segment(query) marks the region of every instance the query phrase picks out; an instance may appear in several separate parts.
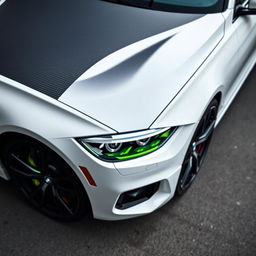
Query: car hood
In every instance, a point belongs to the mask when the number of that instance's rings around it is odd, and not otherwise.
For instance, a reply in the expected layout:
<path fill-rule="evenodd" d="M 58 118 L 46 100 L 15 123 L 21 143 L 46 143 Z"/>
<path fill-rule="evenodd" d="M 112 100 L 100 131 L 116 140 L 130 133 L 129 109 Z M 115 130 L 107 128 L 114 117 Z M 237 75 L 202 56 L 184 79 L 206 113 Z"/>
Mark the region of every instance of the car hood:
<path fill-rule="evenodd" d="M 121 48 L 109 54 L 93 65 L 83 74 L 63 93 L 58 100 L 93 118 L 119 132 L 125 132 L 145 129 L 151 126 L 151 125 L 171 101 L 178 94 L 207 58 L 222 39 L 224 32 L 224 20 L 222 14 L 209 14 L 186 24 L 174 28 L 170 25 L 170 29 L 160 33 L 150 36 Z"/>

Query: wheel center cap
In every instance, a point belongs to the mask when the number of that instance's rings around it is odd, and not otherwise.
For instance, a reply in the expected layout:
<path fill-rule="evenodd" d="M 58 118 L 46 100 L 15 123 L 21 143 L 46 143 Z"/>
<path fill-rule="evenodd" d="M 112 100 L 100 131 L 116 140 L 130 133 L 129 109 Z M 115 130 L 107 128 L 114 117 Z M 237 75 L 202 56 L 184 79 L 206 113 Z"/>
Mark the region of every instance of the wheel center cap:
<path fill-rule="evenodd" d="M 47 177 L 45 179 L 45 183 L 49 184 L 53 183 L 52 182 L 51 178 Z"/>

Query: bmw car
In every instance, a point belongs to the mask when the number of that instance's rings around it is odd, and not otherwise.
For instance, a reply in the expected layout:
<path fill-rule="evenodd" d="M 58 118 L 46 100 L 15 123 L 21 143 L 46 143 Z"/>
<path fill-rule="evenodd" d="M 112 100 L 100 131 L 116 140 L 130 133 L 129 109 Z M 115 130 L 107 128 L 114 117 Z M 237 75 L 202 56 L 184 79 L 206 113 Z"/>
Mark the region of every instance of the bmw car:
<path fill-rule="evenodd" d="M 1 0 L 0 8 L 0 177 L 11 181 L 36 209 L 48 216 L 59 220 L 68 221 L 79 219 L 89 213 L 95 218 L 106 220 L 119 220 L 136 217 L 151 213 L 168 202 L 175 196 L 180 196 L 186 192 L 196 178 L 204 160 L 215 128 L 225 113 L 256 62 L 256 0 L 250 0 L 43 0 Z"/>

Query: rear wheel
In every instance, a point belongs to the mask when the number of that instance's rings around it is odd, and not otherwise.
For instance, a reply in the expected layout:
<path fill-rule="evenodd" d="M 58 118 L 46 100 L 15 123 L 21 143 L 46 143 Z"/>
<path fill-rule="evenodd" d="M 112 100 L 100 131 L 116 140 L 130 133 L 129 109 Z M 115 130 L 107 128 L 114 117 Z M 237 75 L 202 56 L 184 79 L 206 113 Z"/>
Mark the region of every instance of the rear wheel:
<path fill-rule="evenodd" d="M 215 98 L 210 104 L 204 114 L 198 126 L 190 144 L 187 152 L 185 156 L 177 186 L 176 194 L 180 195 L 184 193 L 191 185 L 195 179 L 201 167 L 204 160 L 213 134 L 216 121 L 219 103 Z"/>
<path fill-rule="evenodd" d="M 54 152 L 37 141 L 21 137 L 16 137 L 15 139 L 9 140 L 4 149 L 4 163 L 14 183 L 17 187 L 34 206 L 40 211 L 50 217 L 61 220 L 69 221 L 81 218 L 86 213 L 86 209 L 90 210 L 86 193 L 79 180 L 71 169 L 62 158 L 61 158 Z"/>

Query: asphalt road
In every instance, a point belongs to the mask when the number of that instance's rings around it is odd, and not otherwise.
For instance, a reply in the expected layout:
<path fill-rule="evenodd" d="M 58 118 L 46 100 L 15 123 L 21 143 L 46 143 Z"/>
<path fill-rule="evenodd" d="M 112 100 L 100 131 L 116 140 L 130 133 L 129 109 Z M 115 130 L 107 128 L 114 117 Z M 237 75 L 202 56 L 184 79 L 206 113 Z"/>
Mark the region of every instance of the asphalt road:
<path fill-rule="evenodd" d="M 0 256 L 16 255 L 55 255 L 119 255 L 195 255 L 256 256 L 256 250 L 256 67 L 216 130 L 208 156 L 200 174 L 190 191 L 181 198 L 172 201 L 162 208 L 150 215 L 136 219 L 119 222 L 109 222 L 84 220 L 77 223 L 60 223 L 43 216 L 30 207 L 26 202 L 8 183 L 0 181 Z"/>

